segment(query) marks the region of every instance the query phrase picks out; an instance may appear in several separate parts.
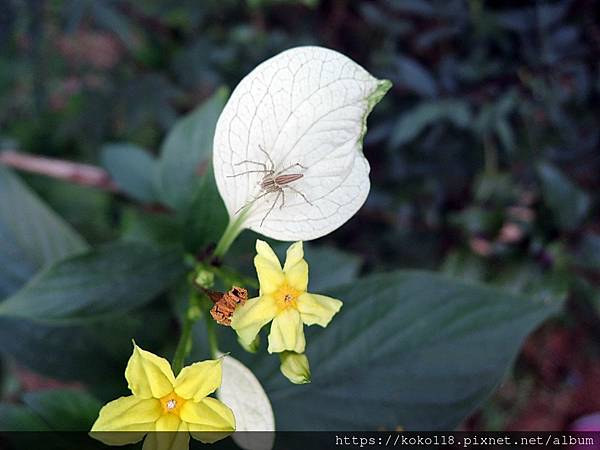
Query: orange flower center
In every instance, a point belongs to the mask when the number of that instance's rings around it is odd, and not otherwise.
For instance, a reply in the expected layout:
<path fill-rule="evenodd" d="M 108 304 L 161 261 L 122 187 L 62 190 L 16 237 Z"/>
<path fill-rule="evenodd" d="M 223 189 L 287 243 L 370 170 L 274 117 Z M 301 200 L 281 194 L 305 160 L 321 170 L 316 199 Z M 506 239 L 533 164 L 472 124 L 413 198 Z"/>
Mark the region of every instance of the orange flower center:
<path fill-rule="evenodd" d="M 179 416 L 181 407 L 187 401 L 179 396 L 173 391 L 160 399 L 160 402 L 163 409 L 163 414 L 173 414 Z"/>
<path fill-rule="evenodd" d="M 274 296 L 278 306 L 281 310 L 289 308 L 293 308 L 297 309 L 297 301 L 298 297 L 303 293 L 289 286 L 286 281 L 275 293 Z"/>

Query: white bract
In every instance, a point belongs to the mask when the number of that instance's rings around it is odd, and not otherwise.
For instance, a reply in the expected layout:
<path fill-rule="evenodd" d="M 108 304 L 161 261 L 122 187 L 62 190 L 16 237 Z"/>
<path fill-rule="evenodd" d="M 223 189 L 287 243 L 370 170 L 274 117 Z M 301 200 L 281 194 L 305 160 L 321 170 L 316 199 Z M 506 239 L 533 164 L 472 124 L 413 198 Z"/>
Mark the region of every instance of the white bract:
<path fill-rule="evenodd" d="M 218 121 L 214 137 L 213 160 L 216 182 L 232 220 L 238 222 L 241 228 L 248 228 L 272 238 L 286 241 L 311 240 L 332 232 L 352 217 L 365 201 L 369 191 L 369 165 L 362 152 L 362 142 L 366 129 L 366 117 L 391 86 L 388 80 L 378 80 L 349 58 L 335 51 L 319 47 L 298 47 L 283 52 L 262 63 L 243 79 L 233 92 Z M 272 164 L 276 174 L 292 176 L 279 179 L 286 182 L 267 192 L 263 182 Z"/>
<path fill-rule="evenodd" d="M 217 397 L 228 404 L 232 410 L 236 419 L 236 431 L 242 432 L 247 431 L 267 431 L 271 432 L 275 430 L 274 414 L 268 397 L 259 381 L 249 369 L 235 358 L 227 355 L 221 355 L 223 359 L 222 368 L 222 381 L 221 386 L 217 393 Z M 269 450 L 274 446 L 274 433 L 241 433 L 234 434 L 233 438 L 237 445 L 246 450 Z"/>

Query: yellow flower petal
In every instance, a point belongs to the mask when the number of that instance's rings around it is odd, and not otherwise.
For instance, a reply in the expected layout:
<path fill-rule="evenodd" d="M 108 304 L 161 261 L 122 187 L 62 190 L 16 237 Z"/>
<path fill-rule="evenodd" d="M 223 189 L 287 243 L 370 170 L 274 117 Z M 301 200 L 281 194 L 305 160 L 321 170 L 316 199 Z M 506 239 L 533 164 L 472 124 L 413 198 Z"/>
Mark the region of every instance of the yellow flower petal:
<path fill-rule="evenodd" d="M 143 399 L 134 395 L 126 397 L 122 397 L 106 404 L 100 411 L 99 416 L 92 428 L 90 435 L 94 438 L 108 445 L 123 445 L 133 443 L 140 441 L 147 432 L 154 430 L 154 422 L 161 416 L 161 408 L 159 400 L 155 399 Z"/>
<path fill-rule="evenodd" d="M 160 417 L 156 424 L 156 431 L 149 433 L 144 442 L 142 450 L 188 450 L 190 437 L 187 424 L 179 419 L 176 415 L 168 414 Z"/>
<path fill-rule="evenodd" d="M 170 393 L 173 389 L 174 376 L 169 363 L 166 359 L 157 356 L 150 352 L 143 350 L 134 343 L 134 350 L 132 355 L 129 360 L 125 373 L 126 378 L 130 389 L 134 395 L 144 398 L 160 398 Z"/>
<path fill-rule="evenodd" d="M 289 286 L 300 292 L 306 292 L 308 285 L 308 265 L 306 261 L 302 259 L 292 266 L 288 268 L 285 272 L 285 278 Z"/>
<path fill-rule="evenodd" d="M 317 294 L 305 293 L 299 296 L 297 303 L 298 310 L 300 313 L 302 321 L 307 325 L 317 324 L 325 328 L 329 323 L 334 315 L 339 311 L 343 304 L 340 300 Z"/>
<path fill-rule="evenodd" d="M 257 239 L 255 247 L 258 255 L 261 256 L 272 263 L 281 270 L 281 267 L 279 260 L 277 256 L 267 242 Z"/>
<path fill-rule="evenodd" d="M 269 340 L 268 351 L 270 353 L 280 352 L 288 350 L 298 353 L 303 353 L 305 349 L 305 338 L 303 330 L 303 324 L 298 311 L 293 308 L 287 308 L 280 312 L 273 320 L 268 340 Z"/>
<path fill-rule="evenodd" d="M 277 305 L 275 299 L 270 296 L 262 296 L 247 301 L 244 305 L 237 308 L 233 314 L 231 322 L 231 326 L 237 333 L 244 345 L 251 345 L 261 328 L 275 317 L 278 311 Z"/>
<path fill-rule="evenodd" d="M 286 272 L 300 261 L 303 260 L 304 254 L 303 249 L 303 245 L 302 241 L 298 241 L 290 246 L 287 251 L 285 264 L 283 270 Z"/>
<path fill-rule="evenodd" d="M 209 360 L 195 363 L 182 369 L 175 381 L 174 386 L 175 393 L 185 399 L 190 399 L 196 402 L 200 401 L 219 387 L 221 383 L 222 373 L 222 361 L 220 360 Z"/>
<path fill-rule="evenodd" d="M 205 443 L 211 443 L 223 438 L 235 430 L 235 419 L 232 410 L 218 400 L 210 397 L 205 397 L 201 402 L 186 402 L 181 411 L 181 419 L 187 423 L 191 434 L 193 438 Z"/>
<path fill-rule="evenodd" d="M 257 239 L 256 246 L 257 254 L 254 259 L 254 262 L 259 280 L 261 295 L 274 293 L 284 281 L 285 279 L 280 263 L 272 249 L 266 242 Z"/>

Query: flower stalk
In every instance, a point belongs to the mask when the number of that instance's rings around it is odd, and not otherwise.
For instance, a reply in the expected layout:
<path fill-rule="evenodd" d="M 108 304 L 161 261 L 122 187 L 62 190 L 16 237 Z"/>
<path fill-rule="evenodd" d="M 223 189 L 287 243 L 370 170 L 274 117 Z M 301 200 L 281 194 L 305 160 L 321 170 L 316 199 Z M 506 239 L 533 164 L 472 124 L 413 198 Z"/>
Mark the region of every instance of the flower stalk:
<path fill-rule="evenodd" d="M 192 345 L 192 329 L 195 323 L 199 320 L 202 315 L 202 311 L 199 304 L 199 299 L 196 293 L 192 293 L 188 305 L 183 321 L 181 335 L 173 357 L 172 368 L 173 372 L 177 376 L 184 366 L 185 359 L 191 351 Z"/>

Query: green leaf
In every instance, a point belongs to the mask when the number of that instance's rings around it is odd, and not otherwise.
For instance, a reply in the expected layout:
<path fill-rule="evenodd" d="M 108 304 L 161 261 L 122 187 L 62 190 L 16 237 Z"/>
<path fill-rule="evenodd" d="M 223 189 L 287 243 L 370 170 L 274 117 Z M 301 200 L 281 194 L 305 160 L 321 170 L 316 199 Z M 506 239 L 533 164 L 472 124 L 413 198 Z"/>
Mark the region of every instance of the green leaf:
<path fill-rule="evenodd" d="M 53 389 L 28 393 L 24 395 L 23 400 L 25 404 L 47 424 L 52 430 L 59 431 L 88 431 L 97 417 L 101 406 L 100 402 L 85 391 L 72 389 Z"/>
<path fill-rule="evenodd" d="M 50 430 L 47 424 L 32 411 L 27 407 L 20 405 L 2 403 L 0 406 L 0 432 L 5 431 L 21 431 L 25 432 L 38 431 L 46 431 Z"/>
<path fill-rule="evenodd" d="M 600 270 L 600 235 L 591 233 L 584 235 L 578 246 L 574 263 L 581 267 L 591 270 Z"/>
<path fill-rule="evenodd" d="M 344 300 L 343 308 L 327 328 L 310 327 L 307 337 L 307 353 L 312 369 L 312 384 L 299 386 L 291 385 L 275 369 L 263 380 L 273 404 L 279 429 L 335 429 L 356 430 L 403 427 L 408 430 L 449 430 L 455 427 L 491 394 L 501 381 L 510 367 L 525 337 L 544 320 L 558 311 L 561 305 L 534 301 L 481 285 L 466 283 L 432 273 L 408 271 L 372 276 L 333 290 L 328 294 Z"/>
<path fill-rule="evenodd" d="M 40 268 L 75 253 L 81 252 L 87 249 L 87 244 L 73 229 L 50 209 L 16 176 L 9 171 L 0 167 L 0 298 L 13 292 L 20 287 Z"/>
<path fill-rule="evenodd" d="M 348 283 L 356 278 L 363 263 L 362 258 L 356 255 L 341 250 L 331 246 L 318 246 L 308 242 L 303 244 L 305 256 L 304 257 L 309 265 L 309 289 L 311 292 L 318 293 L 330 288 Z M 275 245 L 274 248 L 282 263 L 285 261 L 286 253 L 290 243 Z M 252 259 L 248 261 L 252 265 Z"/>
<path fill-rule="evenodd" d="M 105 0 L 91 1 L 91 10 L 92 16 L 97 24 L 111 31 L 117 35 L 121 41 L 129 50 L 134 51 L 139 47 L 140 37 L 135 32 L 133 24 L 126 14 L 121 13 L 118 8 L 112 6 L 110 1 Z"/>
<path fill-rule="evenodd" d="M 183 228 L 181 224 L 174 215 L 161 212 L 154 212 L 141 210 L 138 208 L 125 208 L 122 213 L 121 232 L 121 238 L 126 241 L 130 241 L 145 242 L 151 244 L 174 245 L 181 245 L 181 237 L 183 233 Z"/>
<path fill-rule="evenodd" d="M 414 92 L 419 95 L 426 97 L 435 97 L 438 93 L 437 83 L 435 79 L 428 69 L 416 60 L 404 55 L 399 55 L 395 58 L 396 74 L 393 81 L 400 86 Z"/>
<path fill-rule="evenodd" d="M 448 121 L 457 127 L 466 128 L 471 121 L 472 115 L 467 103 L 457 100 L 441 100 L 439 101 L 422 102 L 418 106 L 402 115 L 398 121 L 390 137 L 390 147 L 395 148 L 408 142 L 414 139 L 427 127 L 441 121 Z"/>
<path fill-rule="evenodd" d="M 211 244 L 216 244 L 227 226 L 229 220 L 229 216 L 217 188 L 212 167 L 211 167 L 203 178 L 188 213 L 185 223 L 184 245 L 190 251 L 194 253 L 199 251 L 205 248 Z"/>
<path fill-rule="evenodd" d="M 0 318 L 0 353 L 15 360 L 19 365 L 46 376 L 68 382 L 85 383 L 94 393 L 107 400 L 123 394 L 126 386 L 122 377 L 127 361 L 131 354 L 131 339 L 133 338 L 145 348 L 156 349 L 167 341 L 172 334 L 170 327 L 171 314 L 166 308 L 160 309 L 144 308 L 131 315 L 125 315 L 116 320 L 88 323 L 76 326 L 53 326 L 22 319 Z"/>
<path fill-rule="evenodd" d="M 103 148 L 101 157 L 103 165 L 117 184 L 119 188 L 134 199 L 144 203 L 150 203 L 156 201 L 153 180 L 156 164 L 151 155 L 146 151 L 141 148 L 131 144 L 124 143 L 107 145 Z"/>
<path fill-rule="evenodd" d="M 557 222 L 558 227 L 565 230 L 572 230 L 578 227 L 586 217 L 589 210 L 591 201 L 587 193 L 582 190 L 577 186 L 558 169 L 549 164 L 544 163 L 537 166 L 537 171 L 540 178 L 543 198 L 546 205 L 549 209 Z"/>
<path fill-rule="evenodd" d="M 120 314 L 140 306 L 150 301 L 172 284 L 183 273 L 182 258 L 179 252 L 175 251 L 155 248 L 144 244 L 131 242 L 113 244 L 79 255 L 65 259 L 51 266 L 36 276 L 22 289 L 0 304 L 0 315 L 26 318 L 49 323 L 66 322 L 70 323 Z"/>
<path fill-rule="evenodd" d="M 338 249 L 330 246 L 325 246 L 305 245 L 305 258 L 309 264 L 309 285 L 311 291 L 317 293 L 330 288 L 348 283 L 356 278 L 363 264 L 362 258 L 356 255 Z"/>
<path fill-rule="evenodd" d="M 24 405 L 16 405 L 0 404 L 0 431 L 17 431 L 29 433 L 9 433 L 6 437 L 13 442 L 14 448 L 43 448 L 49 450 L 71 448 L 99 449 L 103 448 L 92 440 L 87 434 L 96 418 L 101 407 L 101 403 L 89 394 L 82 390 L 70 389 L 54 389 L 32 392 L 24 395 L 23 399 Z M 49 430 L 58 433 L 48 433 Z M 69 431 L 78 433 L 65 433 Z"/>
<path fill-rule="evenodd" d="M 216 124 L 228 96 L 228 90 L 222 87 L 209 99 L 189 114 L 178 121 L 168 134 L 162 146 L 156 183 L 160 196 L 164 203 L 176 209 L 185 211 L 190 205 L 198 187 L 200 180 L 198 172 L 203 162 L 207 162 L 212 152 L 213 138 Z"/>

